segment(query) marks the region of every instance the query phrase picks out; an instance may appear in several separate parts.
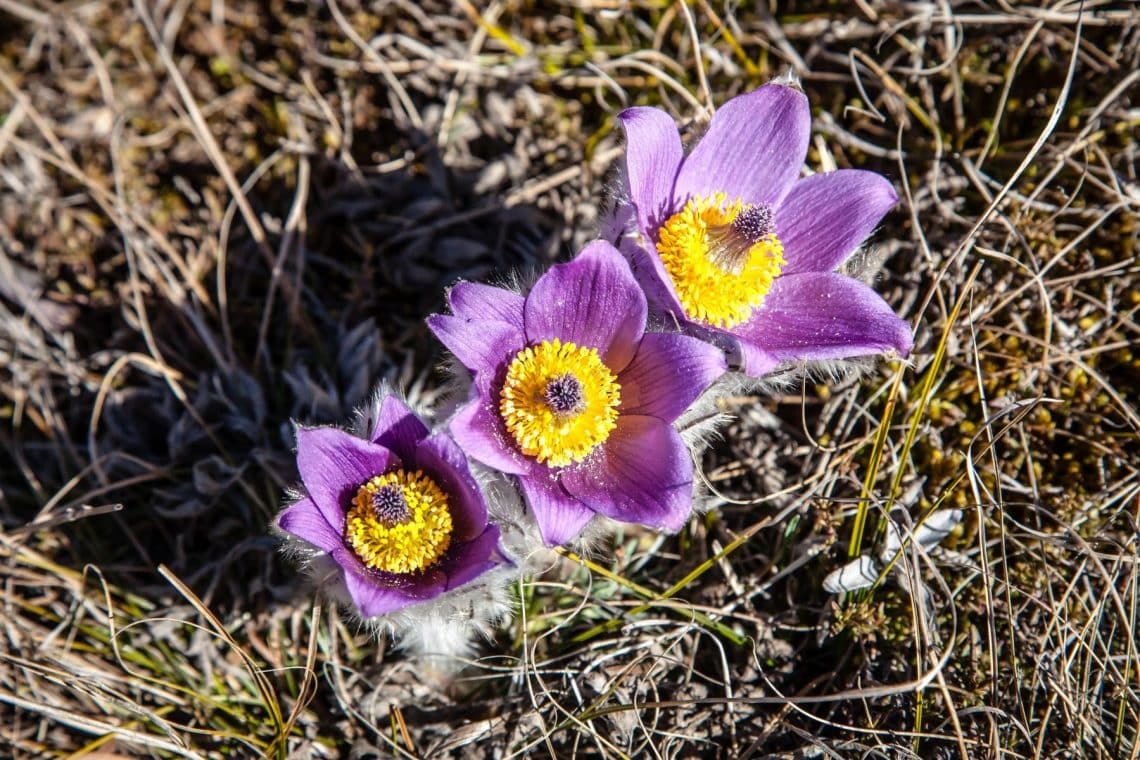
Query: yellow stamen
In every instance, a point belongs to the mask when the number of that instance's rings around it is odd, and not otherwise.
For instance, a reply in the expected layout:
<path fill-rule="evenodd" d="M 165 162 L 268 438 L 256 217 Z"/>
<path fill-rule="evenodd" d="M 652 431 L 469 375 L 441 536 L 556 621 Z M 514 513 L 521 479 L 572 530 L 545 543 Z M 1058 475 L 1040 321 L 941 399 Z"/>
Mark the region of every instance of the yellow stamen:
<path fill-rule="evenodd" d="M 524 453 L 552 467 L 560 467 L 581 461 L 606 440 L 616 425 L 620 400 L 620 387 L 615 376 L 601 360 L 596 349 L 554 339 L 525 349 L 517 354 L 509 365 L 500 398 L 500 412 L 508 430 Z"/>
<path fill-rule="evenodd" d="M 398 469 L 370 479 L 359 488 L 353 500 L 353 508 L 347 513 L 345 533 L 348 544 L 367 567 L 391 573 L 412 573 L 431 566 L 439 560 L 449 547 L 453 526 L 447 496 L 434 481 L 418 470 L 411 472 Z M 403 503 L 393 506 L 393 501 L 401 498 Z"/>
<path fill-rule="evenodd" d="M 750 209 L 739 199 L 728 204 L 725 193 L 716 193 L 710 196 L 693 197 L 682 210 L 668 219 L 660 229 L 657 249 L 665 269 L 671 278 L 686 317 L 694 321 L 721 328 L 731 328 L 747 320 L 754 309 L 760 306 L 786 262 L 783 256 L 783 246 L 773 230 L 738 252 L 726 248 L 725 238 L 738 216 Z"/>

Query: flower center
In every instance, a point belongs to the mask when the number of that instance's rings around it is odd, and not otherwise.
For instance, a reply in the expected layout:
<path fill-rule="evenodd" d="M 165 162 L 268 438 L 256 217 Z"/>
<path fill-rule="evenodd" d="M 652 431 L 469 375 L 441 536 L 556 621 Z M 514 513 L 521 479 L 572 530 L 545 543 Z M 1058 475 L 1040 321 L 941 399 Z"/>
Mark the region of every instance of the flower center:
<path fill-rule="evenodd" d="M 746 205 L 738 199 L 728 204 L 725 193 L 691 198 L 681 211 L 668 218 L 659 231 L 657 249 L 665 269 L 671 278 L 686 316 L 695 321 L 721 328 L 731 328 L 747 320 L 754 309 L 760 306 L 785 263 L 782 245 L 776 234 L 772 209 L 764 205 Z"/>
<path fill-rule="evenodd" d="M 582 461 L 599 445 L 605 441 L 616 426 L 620 401 L 620 387 L 614 374 L 603 364 L 596 350 L 555 339 L 521 350 L 509 364 L 500 398 L 500 413 L 508 430 L 522 452 L 551 467 L 560 467 Z"/>
<path fill-rule="evenodd" d="M 447 496 L 435 482 L 418 470 L 411 472 L 397 469 L 382 475 L 374 476 L 359 488 L 353 500 L 353 508 L 347 513 L 345 533 L 348 544 L 367 567 L 391 573 L 403 574 L 416 572 L 435 564 L 449 548 L 453 527 Z"/>
<path fill-rule="evenodd" d="M 577 414 L 584 410 L 585 402 L 584 394 L 581 382 L 573 374 L 568 373 L 551 378 L 546 384 L 543 394 L 543 398 L 547 406 L 557 415 Z"/>
<path fill-rule="evenodd" d="M 375 517 L 383 524 L 388 527 L 407 522 L 411 516 L 410 507 L 401 487 L 390 483 L 372 491 L 370 495 L 370 503 Z"/>

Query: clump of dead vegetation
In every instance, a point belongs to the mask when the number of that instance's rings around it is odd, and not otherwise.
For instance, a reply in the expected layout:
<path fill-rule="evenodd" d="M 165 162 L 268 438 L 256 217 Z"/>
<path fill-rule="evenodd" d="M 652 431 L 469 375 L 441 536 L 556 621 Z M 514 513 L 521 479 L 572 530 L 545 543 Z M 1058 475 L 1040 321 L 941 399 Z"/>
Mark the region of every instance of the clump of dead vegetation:
<path fill-rule="evenodd" d="M 1140 13 L 1129 3 L 793 2 L 777 8 L 642 0 L 559 2 L 97 2 L 67 5 L 0 0 L 0 464 L 0 749 L 17 758 L 110 752 L 164 756 L 617 756 L 1128 757 L 1138 750 L 1140 652 L 1136 648 L 1140 498 L 1140 274 L 1137 262 Z M 788 69 L 799 75 L 816 111 L 811 167 L 869 167 L 892 178 L 903 197 L 867 253 L 887 260 L 878 287 L 918 329 L 913 362 L 725 403 L 738 420 L 702 466 L 721 506 L 675 538 L 629 533 L 599 557 L 572 557 L 517 590 L 520 615 L 453 684 L 435 684 L 407 659 L 345 625 L 298 584 L 264 529 L 294 473 L 291 420 L 340 420 L 383 378 L 428 401 L 439 393 L 438 356 L 422 324 L 453 280 L 542 268 L 592 236 L 607 175 L 622 152 L 612 117 L 626 104 L 662 104 L 698 131 L 711 107 Z M 885 516 L 898 509 L 913 521 L 943 506 L 964 509 L 968 519 L 945 545 L 873 590 L 831 599 L 819 585 L 826 573 L 881 541 Z"/>

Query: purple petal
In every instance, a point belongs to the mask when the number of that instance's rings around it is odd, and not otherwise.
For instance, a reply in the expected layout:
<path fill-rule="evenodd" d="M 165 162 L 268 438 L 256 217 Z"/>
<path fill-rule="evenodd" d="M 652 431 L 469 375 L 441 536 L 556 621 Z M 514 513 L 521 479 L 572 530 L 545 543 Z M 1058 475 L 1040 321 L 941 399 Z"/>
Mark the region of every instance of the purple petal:
<path fill-rule="evenodd" d="M 684 320 L 684 313 L 672 281 L 655 249 L 649 252 L 642 244 L 626 236 L 620 243 L 620 251 L 630 267 L 631 273 L 646 295 L 650 311 L 655 315 L 666 315 L 680 320 Z M 646 245 L 652 247 L 653 243 L 646 241 Z"/>
<path fill-rule="evenodd" d="M 772 371 L 780 364 L 780 360 L 744 338 L 740 338 L 737 342 L 740 355 L 739 360 L 739 367 L 741 372 L 750 377 L 760 377 Z"/>
<path fill-rule="evenodd" d="M 676 124 L 668 114 L 656 108 L 636 107 L 627 109 L 618 116 L 626 135 L 626 175 L 631 199 L 637 210 L 639 228 L 649 239 L 655 239 L 657 229 L 675 210 L 672 205 L 672 191 L 683 154 Z"/>
<path fill-rule="evenodd" d="M 389 467 L 399 461 L 390 451 L 378 445 L 351 435 L 339 429 L 327 427 L 317 428 L 297 427 L 297 466 L 307 493 L 332 527 L 343 528 L 346 506 L 357 489 L 373 476 L 386 472 Z"/>
<path fill-rule="evenodd" d="M 750 341 L 772 356 L 781 360 L 820 359 L 837 359 L 878 353 L 893 349 L 906 356 L 912 347 L 912 337 L 909 325 L 895 314 L 887 303 L 867 285 L 838 273 L 806 273 L 778 277 L 765 301 L 749 321 L 734 330 L 742 340 Z"/>
<path fill-rule="evenodd" d="M 482 493 L 470 471 L 467 460 L 459 446 L 446 433 L 436 433 L 420 443 L 415 452 L 415 466 L 421 469 L 439 485 L 448 496 L 453 524 L 452 541 L 467 541 L 481 533 L 487 525 L 487 508 Z"/>
<path fill-rule="evenodd" d="M 509 433 L 505 430 L 500 417 L 484 399 L 475 399 L 459 410 L 449 424 L 449 431 L 466 454 L 487 466 L 508 474 L 523 475 L 532 471 L 536 466 L 535 462 L 517 451 L 507 439 Z"/>
<path fill-rule="evenodd" d="M 524 298 L 521 294 L 508 290 L 479 283 L 459 282 L 452 287 L 448 293 L 448 302 L 454 315 L 467 320 L 482 320 L 501 321 L 512 325 L 521 331 L 523 327 L 523 312 Z"/>
<path fill-rule="evenodd" d="M 603 212 L 598 221 L 598 238 L 603 239 L 615 245 L 628 233 L 637 229 L 637 208 L 630 203 L 622 202 L 616 204 L 607 212 Z M 627 186 L 625 191 L 628 198 L 629 191 Z"/>
<path fill-rule="evenodd" d="M 590 243 L 570 262 L 554 266 L 536 282 L 525 303 L 526 338 L 531 344 L 556 338 L 598 350 L 602 360 L 612 371 L 620 372 L 632 359 L 646 324 L 647 308 L 645 297 L 621 255 L 611 244 L 599 240 Z"/>
<path fill-rule="evenodd" d="M 890 181 L 877 173 L 860 170 L 840 170 L 803 179 L 796 182 L 776 213 L 776 231 L 783 245 L 787 263 L 783 274 L 832 271 L 850 256 L 898 200 Z"/>
<path fill-rule="evenodd" d="M 777 206 L 791 188 L 805 159 L 810 135 L 810 112 L 806 96 L 798 90 L 786 85 L 772 83 L 726 102 L 715 114 L 706 133 L 683 162 L 675 186 L 673 202 L 679 206 L 690 197 L 725 192 L 730 200 L 739 198 L 749 203 Z"/>
<path fill-rule="evenodd" d="M 695 338 L 679 334 L 663 333 L 647 333 L 643 338 L 635 358 L 619 377 L 623 414 L 650 415 L 669 423 L 680 416 L 705 389 L 725 372 L 726 364 L 723 352 L 718 348 Z"/>
<path fill-rule="evenodd" d="M 344 546 L 342 534 L 343 526 L 343 516 L 339 528 L 333 528 L 312 500 L 306 497 L 287 507 L 277 518 L 277 526 L 282 530 L 302 539 L 326 552 L 330 552 Z"/>
<path fill-rule="evenodd" d="M 655 417 L 623 415 L 612 435 L 594 455 L 580 466 L 563 471 L 562 482 L 567 491 L 598 512 L 616 520 L 642 524 L 675 532 L 683 526 L 691 510 L 693 464 L 687 448 L 671 425 Z"/>
<path fill-rule="evenodd" d="M 499 528 L 489 524 L 482 533 L 473 539 L 455 547 L 447 553 L 444 570 L 448 575 L 447 589 L 451 590 L 467 583 L 502 563 L 497 550 L 500 536 Z"/>
<path fill-rule="evenodd" d="M 410 458 L 418 442 L 428 435 L 428 429 L 403 401 L 390 393 L 382 399 L 370 440 L 392 451 L 402 458 Z"/>
<path fill-rule="evenodd" d="M 350 551 L 346 549 L 332 554 L 335 561 L 342 567 L 347 590 L 362 617 L 366 618 L 395 611 L 438 596 L 444 592 L 447 586 L 447 575 L 437 568 L 430 569 L 420 573 L 401 575 L 378 573 L 366 569 Z"/>
<path fill-rule="evenodd" d="M 575 538 L 595 515 L 594 511 L 567 493 L 548 471 L 529 477 L 521 477 L 518 481 L 528 506 L 535 517 L 544 541 L 549 546 L 556 546 L 567 542 Z"/>
<path fill-rule="evenodd" d="M 468 320 L 457 316 L 433 315 L 427 318 L 427 324 L 436 336 L 462 364 L 474 373 L 493 375 L 501 364 L 524 347 L 525 339 L 522 331 L 505 322 L 482 320 Z"/>
<path fill-rule="evenodd" d="M 375 584 L 367 575 L 359 574 L 344 568 L 344 576 L 347 589 L 354 604 L 362 617 L 367 618 L 395 611 L 408 606 L 411 602 L 396 590 Z"/>

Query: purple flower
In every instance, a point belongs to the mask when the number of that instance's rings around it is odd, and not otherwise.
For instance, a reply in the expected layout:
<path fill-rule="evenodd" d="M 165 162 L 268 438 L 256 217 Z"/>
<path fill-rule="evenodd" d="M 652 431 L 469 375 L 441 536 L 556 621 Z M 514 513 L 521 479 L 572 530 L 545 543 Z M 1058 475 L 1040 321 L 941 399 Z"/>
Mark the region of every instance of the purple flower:
<path fill-rule="evenodd" d="M 805 159 L 810 133 L 810 112 L 805 94 L 790 86 L 772 83 L 728 101 L 717 111 L 705 135 L 685 157 L 674 121 L 661 110 L 639 106 L 619 115 L 627 137 L 627 188 L 638 233 L 620 243 L 654 308 L 672 316 L 692 332 L 715 340 L 716 334 L 728 334 L 740 347 L 744 372 L 760 376 L 786 360 L 837 359 L 894 350 L 906 356 L 913 344 L 910 329 L 873 290 L 859 281 L 834 272 L 856 249 L 898 199 L 889 181 L 876 173 L 860 170 L 840 170 L 797 179 Z"/>
<path fill-rule="evenodd" d="M 297 462 L 306 495 L 279 514 L 277 526 L 327 553 L 342 573 L 347 592 L 364 618 L 389 613 L 438 596 L 471 581 L 501 563 L 498 553 L 499 528 L 489 524 L 486 502 L 458 445 L 444 433 L 431 434 L 421 421 L 394 395 L 382 398 L 373 431 L 368 441 L 335 428 L 297 428 Z"/>
<path fill-rule="evenodd" d="M 596 513 L 618 520 L 678 531 L 692 510 L 692 457 L 672 423 L 726 368 L 722 353 L 702 341 L 675 333 L 646 333 L 646 299 L 621 254 L 609 243 L 596 241 L 586 246 L 572 262 L 554 266 L 536 282 L 528 296 L 484 285 L 460 282 L 448 293 L 452 316 L 434 315 L 427 320 L 434 333 L 473 374 L 472 398 L 452 419 L 450 431 L 471 458 L 516 477 L 548 546 L 573 539 Z"/>

